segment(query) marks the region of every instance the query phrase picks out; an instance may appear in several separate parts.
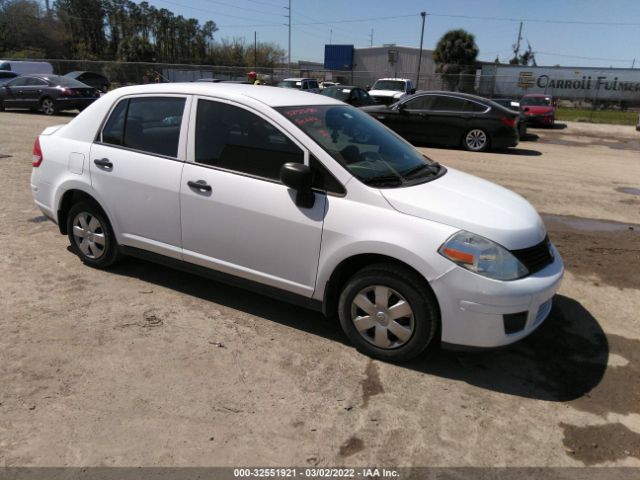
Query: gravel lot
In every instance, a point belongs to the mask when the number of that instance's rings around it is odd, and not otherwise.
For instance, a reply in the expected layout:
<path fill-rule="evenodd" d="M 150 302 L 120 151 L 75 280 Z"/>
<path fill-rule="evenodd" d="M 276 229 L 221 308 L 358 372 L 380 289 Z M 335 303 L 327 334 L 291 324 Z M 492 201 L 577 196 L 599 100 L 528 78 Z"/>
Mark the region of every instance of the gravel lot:
<path fill-rule="evenodd" d="M 86 268 L 67 248 L 67 240 L 33 205 L 29 185 L 33 139 L 46 126 L 71 120 L 71 115 L 49 118 L 37 114 L 0 112 L 0 158 L 0 188 L 3 208 L 0 212 L 0 302 L 0 466 L 183 466 L 566 466 L 599 465 L 640 466 L 640 225 L 640 197 L 628 189 L 640 189 L 640 135 L 631 127 L 567 124 L 553 130 L 531 129 L 534 138 L 507 152 L 475 153 L 425 147 L 426 154 L 442 163 L 497 182 L 525 196 L 543 214 L 551 237 L 565 258 L 567 273 L 550 318 L 532 337 L 507 349 L 473 355 L 434 350 L 409 365 L 393 365 L 367 359 L 348 345 L 337 324 L 314 313 L 238 289 L 137 260 L 127 260 L 109 272 Z"/>

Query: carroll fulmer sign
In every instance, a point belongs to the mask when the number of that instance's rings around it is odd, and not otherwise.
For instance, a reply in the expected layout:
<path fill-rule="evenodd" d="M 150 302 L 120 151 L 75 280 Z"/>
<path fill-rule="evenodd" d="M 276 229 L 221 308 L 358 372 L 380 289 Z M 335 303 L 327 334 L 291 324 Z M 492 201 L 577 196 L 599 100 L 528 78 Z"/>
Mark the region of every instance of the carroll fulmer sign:
<path fill-rule="evenodd" d="M 610 100 L 616 101 L 621 100 L 640 102 L 640 69 L 606 69 L 584 68 L 551 67 L 513 67 L 489 66 L 489 68 L 483 67 L 481 89 L 491 88 L 494 95 L 519 96 L 529 93 L 543 93 L 563 98 Z M 493 81 L 487 82 L 491 76 Z"/>

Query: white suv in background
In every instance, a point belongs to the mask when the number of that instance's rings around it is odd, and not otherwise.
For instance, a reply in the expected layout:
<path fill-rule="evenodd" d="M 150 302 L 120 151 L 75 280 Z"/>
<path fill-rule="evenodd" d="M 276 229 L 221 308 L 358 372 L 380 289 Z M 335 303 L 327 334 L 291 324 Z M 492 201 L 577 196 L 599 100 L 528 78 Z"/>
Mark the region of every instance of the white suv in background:
<path fill-rule="evenodd" d="M 384 78 L 376 80 L 376 81 L 369 91 L 370 96 L 379 104 L 389 105 L 396 102 L 408 95 L 415 93 L 415 88 L 412 81 L 409 79 L 395 78 Z"/>
<path fill-rule="evenodd" d="M 219 83 L 170 83 L 119 88 L 103 96 L 66 125 L 46 128 L 34 143 L 31 187 L 36 204 L 68 237 L 73 250 L 87 266 L 107 268 L 123 255 L 133 255 L 235 284 L 338 316 L 344 332 L 358 349 L 379 359 L 406 360 L 419 354 L 437 337 L 446 345 L 493 347 L 512 343 L 533 332 L 550 313 L 552 297 L 560 285 L 564 266 L 537 213 L 527 201 L 509 190 L 431 161 L 366 113 L 329 97 L 267 87 Z"/>

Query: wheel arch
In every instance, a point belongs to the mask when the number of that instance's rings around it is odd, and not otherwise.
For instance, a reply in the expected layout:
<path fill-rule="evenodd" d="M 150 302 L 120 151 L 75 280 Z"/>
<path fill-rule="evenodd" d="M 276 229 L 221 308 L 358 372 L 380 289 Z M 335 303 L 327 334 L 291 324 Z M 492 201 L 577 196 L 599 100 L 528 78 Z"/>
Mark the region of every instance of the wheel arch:
<path fill-rule="evenodd" d="M 406 269 L 416 275 L 422 282 L 422 286 L 433 298 L 440 322 L 440 306 L 436 295 L 425 276 L 412 266 L 403 261 L 388 255 L 376 253 L 363 253 L 350 256 L 342 260 L 333 270 L 326 284 L 323 296 L 322 307 L 324 315 L 331 318 L 337 314 L 338 301 L 341 289 L 345 284 L 356 272 L 369 265 L 384 263 L 392 265 Z"/>
<path fill-rule="evenodd" d="M 107 218 L 107 219 L 111 224 L 113 229 L 113 224 L 110 217 L 101 204 L 94 196 L 83 190 L 78 188 L 71 188 L 63 193 L 58 203 L 57 216 L 59 229 L 61 234 L 66 235 L 67 233 L 67 217 L 72 206 L 81 201 L 89 201 L 95 204 Z"/>

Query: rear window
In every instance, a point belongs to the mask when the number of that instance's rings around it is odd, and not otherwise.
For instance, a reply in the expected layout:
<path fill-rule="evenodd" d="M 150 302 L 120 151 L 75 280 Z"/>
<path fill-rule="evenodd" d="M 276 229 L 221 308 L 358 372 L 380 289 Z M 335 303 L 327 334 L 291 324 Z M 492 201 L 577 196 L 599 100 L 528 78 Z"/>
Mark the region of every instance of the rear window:
<path fill-rule="evenodd" d="M 51 75 L 45 78 L 53 85 L 65 87 L 76 88 L 80 88 L 87 87 L 87 85 L 73 78 L 68 77 L 64 76 Z"/>

